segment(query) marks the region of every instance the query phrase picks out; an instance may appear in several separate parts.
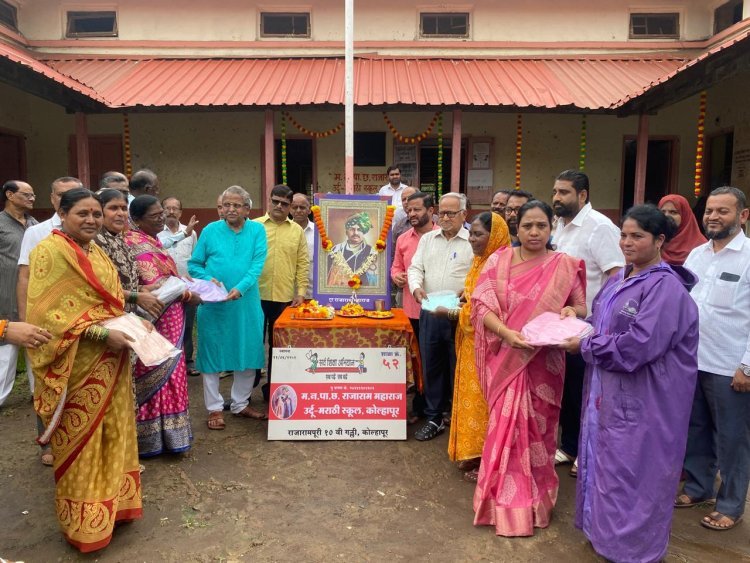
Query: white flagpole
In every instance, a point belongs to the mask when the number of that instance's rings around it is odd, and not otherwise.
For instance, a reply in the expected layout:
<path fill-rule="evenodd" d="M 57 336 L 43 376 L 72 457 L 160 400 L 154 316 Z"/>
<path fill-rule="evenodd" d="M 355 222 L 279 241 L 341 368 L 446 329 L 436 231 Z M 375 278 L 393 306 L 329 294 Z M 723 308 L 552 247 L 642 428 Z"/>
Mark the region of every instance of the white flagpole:
<path fill-rule="evenodd" d="M 353 131 L 354 87 L 353 48 L 354 25 L 353 21 L 354 5 L 354 0 L 345 0 L 345 194 L 354 194 Z"/>

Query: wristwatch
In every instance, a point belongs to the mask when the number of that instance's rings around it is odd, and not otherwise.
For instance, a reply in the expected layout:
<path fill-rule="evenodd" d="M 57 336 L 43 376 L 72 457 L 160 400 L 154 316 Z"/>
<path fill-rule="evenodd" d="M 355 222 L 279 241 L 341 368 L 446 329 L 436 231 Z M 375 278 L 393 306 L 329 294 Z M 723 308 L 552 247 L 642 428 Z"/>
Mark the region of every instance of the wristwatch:
<path fill-rule="evenodd" d="M 739 369 L 742 371 L 745 376 L 750 377 L 750 366 L 744 364 L 740 364 L 740 365 Z"/>

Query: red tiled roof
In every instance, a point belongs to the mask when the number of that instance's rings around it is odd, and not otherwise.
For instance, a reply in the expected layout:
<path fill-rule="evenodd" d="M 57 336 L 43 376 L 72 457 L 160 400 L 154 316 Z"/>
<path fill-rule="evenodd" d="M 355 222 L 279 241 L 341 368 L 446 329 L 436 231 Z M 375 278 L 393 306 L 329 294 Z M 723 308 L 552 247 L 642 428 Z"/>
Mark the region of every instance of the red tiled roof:
<path fill-rule="evenodd" d="M 642 87 L 617 101 L 613 106 L 618 108 L 624 105 L 630 101 L 644 94 L 656 86 L 667 82 L 684 71 L 714 56 L 723 51 L 747 40 L 750 38 L 750 29 L 738 35 L 731 37 L 707 50 L 700 55 L 685 62 L 670 72 L 642 85 Z"/>
<path fill-rule="evenodd" d="M 607 58 L 582 56 L 578 58 L 439 59 L 388 57 L 360 57 L 355 60 L 355 104 L 359 106 L 401 105 L 406 106 L 457 106 L 608 110 L 618 101 L 680 67 L 685 59 L 673 58 Z M 120 58 L 116 59 L 51 59 L 44 62 L 54 70 L 97 92 L 113 107 L 272 106 L 344 104 L 344 61 L 340 58 L 212 59 L 153 59 Z"/>
<path fill-rule="evenodd" d="M 91 88 L 58 72 L 44 63 L 32 57 L 24 50 L 5 43 L 0 42 L 0 57 L 4 58 L 21 65 L 73 90 L 103 104 L 108 104 L 107 100 Z"/>

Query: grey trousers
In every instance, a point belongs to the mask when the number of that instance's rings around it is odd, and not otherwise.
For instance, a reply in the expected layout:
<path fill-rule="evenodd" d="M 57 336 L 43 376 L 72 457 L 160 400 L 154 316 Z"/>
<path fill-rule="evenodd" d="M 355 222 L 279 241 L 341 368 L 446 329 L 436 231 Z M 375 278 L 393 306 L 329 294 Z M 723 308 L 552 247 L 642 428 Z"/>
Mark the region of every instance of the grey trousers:
<path fill-rule="evenodd" d="M 742 516 L 750 482 L 750 393 L 737 393 L 730 387 L 731 377 L 699 371 L 690 420 L 684 469 L 688 475 L 683 492 L 693 499 L 717 498 L 716 511 L 734 518 Z M 720 471 L 721 485 L 715 495 L 715 479 Z"/>

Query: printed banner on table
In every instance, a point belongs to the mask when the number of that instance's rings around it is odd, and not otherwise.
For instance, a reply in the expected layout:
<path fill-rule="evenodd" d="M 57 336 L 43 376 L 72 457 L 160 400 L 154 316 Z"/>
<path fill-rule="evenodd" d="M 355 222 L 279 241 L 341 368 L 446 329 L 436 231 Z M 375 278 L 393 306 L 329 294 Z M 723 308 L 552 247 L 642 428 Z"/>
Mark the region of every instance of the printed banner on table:
<path fill-rule="evenodd" d="M 274 348 L 270 395 L 268 440 L 406 440 L 406 348 Z"/>

